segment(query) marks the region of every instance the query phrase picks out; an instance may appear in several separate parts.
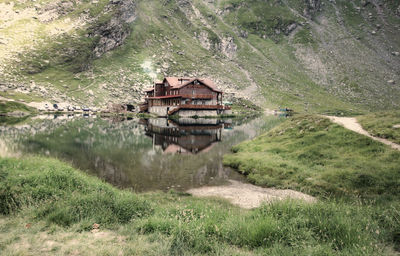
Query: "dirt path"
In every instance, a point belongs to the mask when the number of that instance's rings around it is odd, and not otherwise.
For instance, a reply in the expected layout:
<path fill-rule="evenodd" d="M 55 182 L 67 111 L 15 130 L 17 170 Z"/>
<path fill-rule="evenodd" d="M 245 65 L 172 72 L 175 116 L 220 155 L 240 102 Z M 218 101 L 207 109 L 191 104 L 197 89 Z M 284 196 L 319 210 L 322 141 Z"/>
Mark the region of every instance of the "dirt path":
<path fill-rule="evenodd" d="M 353 131 L 371 138 L 372 139 L 380 142 L 390 146 L 394 149 L 399 150 L 400 150 L 400 145 L 392 142 L 386 139 L 375 137 L 371 135 L 365 130 L 362 127 L 357 121 L 356 118 L 350 117 L 344 117 L 328 116 L 324 116 L 328 118 L 333 122 L 336 123 L 348 129 Z"/>
<path fill-rule="evenodd" d="M 0 96 L 0 101 L 11 101 L 12 102 L 16 100 L 12 99 L 11 99 Z"/>
<path fill-rule="evenodd" d="M 297 191 L 286 189 L 263 188 L 250 184 L 248 184 L 233 180 L 229 180 L 230 184 L 222 186 L 207 186 L 188 190 L 187 192 L 194 196 L 203 197 L 218 197 L 226 199 L 232 203 L 240 207 L 248 209 L 259 207 L 263 203 L 270 203 L 279 200 L 289 199 L 302 200 L 306 202 L 314 202 L 317 200 L 311 196 Z"/>

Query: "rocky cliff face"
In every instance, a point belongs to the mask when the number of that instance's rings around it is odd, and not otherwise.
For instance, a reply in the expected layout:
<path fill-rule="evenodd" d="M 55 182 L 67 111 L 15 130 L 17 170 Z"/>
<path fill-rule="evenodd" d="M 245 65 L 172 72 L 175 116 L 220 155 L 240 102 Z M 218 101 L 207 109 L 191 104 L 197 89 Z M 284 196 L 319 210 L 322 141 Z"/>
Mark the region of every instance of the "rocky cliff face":
<path fill-rule="evenodd" d="M 132 0 L 112 0 L 110 5 L 106 6 L 105 12 L 113 12 L 111 19 L 103 24 L 96 25 L 93 29 L 93 34 L 89 35 L 92 37 L 99 37 L 98 41 L 94 49 L 94 55 L 98 58 L 105 53 L 123 44 L 124 40 L 128 37 L 131 32 L 130 25 L 133 21 L 134 22 L 137 16 L 136 13 L 136 3 Z"/>
<path fill-rule="evenodd" d="M 304 15 L 310 18 L 312 18 L 319 10 L 320 12 L 321 4 L 321 0 L 305 0 L 306 4 L 306 7 L 303 12 L 304 12 Z"/>

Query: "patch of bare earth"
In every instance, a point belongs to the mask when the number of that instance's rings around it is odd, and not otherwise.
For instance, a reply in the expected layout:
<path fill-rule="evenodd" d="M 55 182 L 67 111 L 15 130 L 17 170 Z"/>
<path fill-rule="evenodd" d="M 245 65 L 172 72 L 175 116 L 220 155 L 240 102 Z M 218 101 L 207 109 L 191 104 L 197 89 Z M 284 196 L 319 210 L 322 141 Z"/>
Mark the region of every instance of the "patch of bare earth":
<path fill-rule="evenodd" d="M 271 203 L 275 201 L 288 199 L 301 200 L 308 202 L 314 202 L 317 200 L 315 198 L 309 195 L 296 191 L 288 189 L 284 189 L 264 188 L 250 184 L 244 183 L 237 181 L 233 180 L 229 180 L 230 184 L 222 186 L 207 186 L 188 190 L 187 192 L 194 196 L 203 197 L 218 197 L 226 199 L 233 204 L 243 208 L 249 209 L 259 207 L 263 203 Z"/>
<path fill-rule="evenodd" d="M 117 235 L 116 233 L 109 231 L 101 231 L 96 233 L 82 232 L 83 233 L 65 232 L 50 234 L 46 232 L 40 232 L 35 234 L 37 235 L 27 234 L 19 235 L 18 240 L 5 248 L 9 252 L 14 252 L 19 255 L 54 255 L 56 251 L 60 255 L 99 255 L 106 251 L 110 251 L 116 255 L 122 254 L 122 246 L 125 245 L 125 237 Z M 115 246 L 117 244 L 120 246 Z"/>
<path fill-rule="evenodd" d="M 361 125 L 357 122 L 356 118 L 348 117 L 324 116 L 328 118 L 333 122 L 336 123 L 348 129 L 363 135 L 371 138 L 372 139 L 380 142 L 390 146 L 392 148 L 398 150 L 400 150 L 400 145 L 392 142 L 386 139 L 381 138 L 370 135 L 367 131 L 363 129 Z"/>

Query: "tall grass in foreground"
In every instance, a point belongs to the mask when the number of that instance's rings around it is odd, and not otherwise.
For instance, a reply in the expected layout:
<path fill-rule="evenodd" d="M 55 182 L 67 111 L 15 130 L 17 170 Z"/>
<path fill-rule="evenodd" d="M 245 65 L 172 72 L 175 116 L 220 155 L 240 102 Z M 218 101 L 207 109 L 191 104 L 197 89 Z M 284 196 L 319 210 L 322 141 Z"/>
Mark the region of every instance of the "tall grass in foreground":
<path fill-rule="evenodd" d="M 34 210 L 36 218 L 47 220 L 63 226 L 69 226 L 75 223 L 80 222 L 88 224 L 87 229 L 95 222 L 106 224 L 126 223 L 135 218 L 150 214 L 152 210 L 149 204 L 135 195 L 127 191 L 121 191 L 92 177 L 86 175 L 59 161 L 41 158 L 31 158 L 27 160 L 7 159 L 0 159 L 0 213 L 8 215 L 17 211 L 23 208 L 30 207 Z"/>
<path fill-rule="evenodd" d="M 20 246 L 26 236 L 40 244 L 41 239 L 37 232 L 47 232 L 47 236 L 53 237 L 62 236 L 65 231 L 81 233 L 90 228 L 93 223 L 99 223 L 102 229 L 107 227 L 125 238 L 127 242 L 116 243 L 103 251 L 96 249 L 97 253 L 120 251 L 125 255 L 131 255 L 135 252 L 130 244 L 132 243 L 139 247 L 149 245 L 171 255 L 199 255 L 203 254 L 232 255 L 266 254 L 274 255 L 374 255 L 394 253 L 393 248 L 399 245 L 400 229 L 399 202 L 375 203 L 367 204 L 359 200 L 348 202 L 340 200 L 322 200 L 314 204 L 301 202 L 285 201 L 263 206 L 254 210 L 244 210 L 231 205 L 223 200 L 194 198 L 180 192 L 136 194 L 116 189 L 67 165 L 56 160 L 42 158 L 10 159 L 2 158 L 0 162 L 0 209 L 3 216 L 0 219 L 0 250 L 11 255 L 18 253 L 12 248 L 21 248 L 20 254 L 32 253 L 36 245 L 29 247 Z M 21 220 L 33 222 L 32 226 L 46 224 L 35 231 L 19 227 L 17 223 Z M 64 254 L 67 250 L 62 246 L 72 246 L 64 240 L 64 245 L 53 248 L 55 254 Z M 83 249 L 82 255 L 94 255 L 90 252 Z M 152 254 L 157 255 L 153 250 Z"/>

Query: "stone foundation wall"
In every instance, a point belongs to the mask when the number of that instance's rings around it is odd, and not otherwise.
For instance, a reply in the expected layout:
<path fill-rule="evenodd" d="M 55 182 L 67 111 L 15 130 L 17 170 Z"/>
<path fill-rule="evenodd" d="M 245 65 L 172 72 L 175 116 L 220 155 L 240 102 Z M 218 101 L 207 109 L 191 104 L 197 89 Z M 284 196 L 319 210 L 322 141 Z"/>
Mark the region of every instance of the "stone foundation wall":
<path fill-rule="evenodd" d="M 193 110 L 181 109 L 175 114 L 177 114 L 181 117 L 187 117 L 200 116 L 198 117 L 205 116 L 218 116 L 218 111 L 216 110 Z M 177 106 L 153 106 L 148 108 L 149 113 L 154 114 L 161 117 L 164 117 L 168 115 L 168 110 L 172 110 Z"/>
<path fill-rule="evenodd" d="M 150 112 L 148 113 L 154 114 L 158 116 L 167 116 L 167 112 L 168 108 L 171 109 L 172 109 L 171 107 L 163 106 L 151 106 L 153 107 L 149 107 L 148 111 Z"/>
<path fill-rule="evenodd" d="M 232 111 L 230 108 L 229 110 L 225 110 L 224 109 L 223 114 L 228 115 L 232 115 Z"/>
<path fill-rule="evenodd" d="M 202 116 L 216 116 L 218 115 L 217 110 L 186 110 L 180 109 L 177 114 L 181 117 L 185 117 Z"/>

